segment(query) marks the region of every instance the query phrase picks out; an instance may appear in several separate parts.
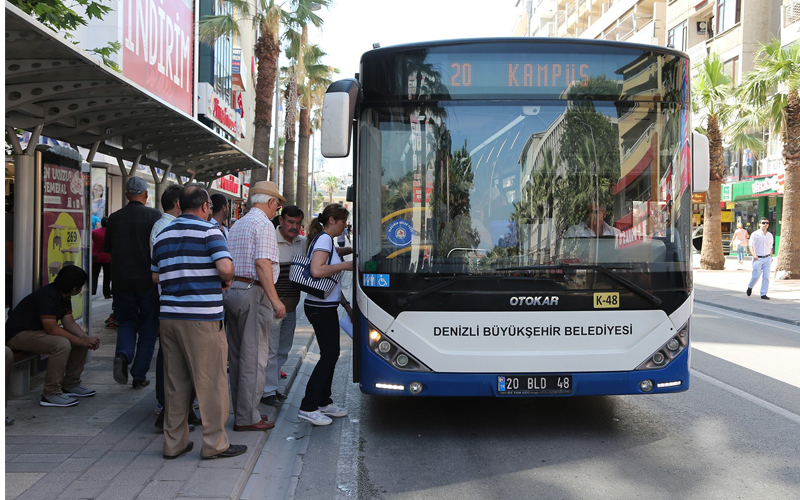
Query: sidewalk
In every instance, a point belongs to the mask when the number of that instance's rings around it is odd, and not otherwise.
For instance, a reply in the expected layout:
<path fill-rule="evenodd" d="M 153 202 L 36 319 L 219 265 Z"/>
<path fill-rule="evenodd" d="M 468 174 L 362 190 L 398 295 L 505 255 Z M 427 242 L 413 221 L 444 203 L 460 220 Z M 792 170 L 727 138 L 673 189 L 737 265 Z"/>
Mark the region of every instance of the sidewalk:
<path fill-rule="evenodd" d="M 756 285 L 750 298 L 745 293 L 751 276 L 752 268 L 751 258 L 745 258 L 744 264 L 740 266 L 736 257 L 727 257 L 724 271 L 712 271 L 700 269 L 700 254 L 694 254 L 693 264 L 694 268 L 695 303 L 717 307 L 748 315 L 800 326 L 800 280 L 775 280 L 774 264 L 770 276 L 769 290 L 767 294 L 771 300 L 760 300 L 760 279 Z"/>
<path fill-rule="evenodd" d="M 94 397 L 83 398 L 78 406 L 67 408 L 47 408 L 39 406 L 44 372 L 33 378 L 28 395 L 9 400 L 6 414 L 15 419 L 14 425 L 6 428 L 6 500 L 92 499 L 102 500 L 194 498 L 235 499 L 239 497 L 268 438 L 266 432 L 232 432 L 233 419 L 228 420 L 228 432 L 231 443 L 248 445 L 248 452 L 236 458 L 201 461 L 202 428 L 198 428 L 190 435 L 196 449 L 178 459 L 167 461 L 162 458 L 163 433 L 155 429 L 155 356 L 148 376 L 152 384 L 140 391 L 114 383 L 112 369 L 117 330 L 103 327 L 111 309 L 111 300 L 101 298 L 93 301 L 93 334 L 101 337 L 101 348 L 91 353 L 83 374 L 83 383 L 99 393 Z M 289 375 L 280 391 L 285 393 L 295 379 L 313 337 L 313 330 L 301 310 L 293 347 L 283 370 Z M 262 404 L 259 409 L 274 419 L 278 410 Z"/>

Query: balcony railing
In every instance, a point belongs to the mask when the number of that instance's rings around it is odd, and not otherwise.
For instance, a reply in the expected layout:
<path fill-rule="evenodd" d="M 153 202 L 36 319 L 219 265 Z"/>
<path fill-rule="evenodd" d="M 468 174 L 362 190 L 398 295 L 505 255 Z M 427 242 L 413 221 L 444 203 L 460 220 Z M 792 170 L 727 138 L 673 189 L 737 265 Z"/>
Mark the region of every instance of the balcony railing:
<path fill-rule="evenodd" d="M 784 27 L 787 27 L 797 22 L 800 22 L 800 0 L 796 0 L 784 6 Z"/>

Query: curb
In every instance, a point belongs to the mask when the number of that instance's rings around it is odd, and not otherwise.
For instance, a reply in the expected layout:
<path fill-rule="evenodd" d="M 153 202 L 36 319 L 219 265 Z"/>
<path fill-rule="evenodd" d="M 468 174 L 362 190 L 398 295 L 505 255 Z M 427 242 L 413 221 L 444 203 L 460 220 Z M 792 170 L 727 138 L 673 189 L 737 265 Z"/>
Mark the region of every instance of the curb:
<path fill-rule="evenodd" d="M 773 316 L 762 313 L 752 311 L 730 306 L 722 305 L 709 301 L 699 300 L 695 297 L 694 302 L 697 303 L 747 315 L 752 316 L 796 326 L 800 326 L 800 320 L 795 320 Z"/>
<path fill-rule="evenodd" d="M 239 500 L 244 492 L 268 440 L 270 436 L 275 430 L 274 428 L 263 433 L 259 443 L 255 447 L 257 450 L 246 465 L 244 469 L 245 474 L 242 475 L 230 497 L 233 500 Z M 289 373 L 286 382 L 286 393 L 289 393 L 297 377 L 299 370 L 303 367 L 303 362 L 315 337 L 312 332 L 305 345 L 301 345 L 299 351 L 299 360 Z M 276 421 L 280 412 L 280 408 L 276 413 L 275 417 Z"/>

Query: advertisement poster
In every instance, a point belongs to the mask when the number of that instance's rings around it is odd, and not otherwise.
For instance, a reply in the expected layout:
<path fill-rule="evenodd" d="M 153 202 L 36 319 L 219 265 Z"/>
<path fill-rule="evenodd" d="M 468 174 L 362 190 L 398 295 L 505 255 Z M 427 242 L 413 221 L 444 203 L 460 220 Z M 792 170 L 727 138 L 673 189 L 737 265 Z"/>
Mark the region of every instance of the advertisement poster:
<path fill-rule="evenodd" d="M 52 283 L 62 267 L 66 265 L 82 266 L 85 248 L 89 244 L 84 242 L 84 223 L 85 211 L 84 180 L 79 170 L 51 163 L 44 163 L 42 173 L 42 286 Z M 83 316 L 84 304 L 84 292 L 72 298 L 73 316 L 77 321 Z"/>
<path fill-rule="evenodd" d="M 91 205 L 91 214 L 93 222 L 96 217 L 98 225 L 101 219 L 107 215 L 106 210 L 106 187 L 107 183 L 106 176 L 106 168 L 91 167 L 91 194 L 92 198 Z"/>
<path fill-rule="evenodd" d="M 122 59 L 122 73 L 127 77 L 164 101 L 191 115 L 193 114 L 193 90 L 194 34 L 193 0 L 122 0 L 122 21 L 124 37 L 121 53 Z"/>

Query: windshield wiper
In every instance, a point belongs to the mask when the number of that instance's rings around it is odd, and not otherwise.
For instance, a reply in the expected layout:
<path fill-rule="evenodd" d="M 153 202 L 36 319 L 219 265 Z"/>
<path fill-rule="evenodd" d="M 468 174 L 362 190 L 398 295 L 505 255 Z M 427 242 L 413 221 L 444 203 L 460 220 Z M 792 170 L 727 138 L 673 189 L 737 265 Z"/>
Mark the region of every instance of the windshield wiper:
<path fill-rule="evenodd" d="M 420 291 L 408 295 L 408 296 L 398 298 L 396 302 L 399 307 L 404 307 L 419 299 L 459 281 L 469 278 L 472 279 L 499 278 L 507 278 L 506 276 L 493 274 L 491 275 L 459 275 L 438 283 Z M 556 281 L 551 278 L 529 277 L 528 280 L 543 281 Z"/>
<path fill-rule="evenodd" d="M 513 267 L 498 269 L 500 271 L 546 270 L 568 269 L 587 270 L 593 270 L 598 271 L 649 301 L 659 307 L 662 303 L 661 299 L 639 286 L 629 280 L 614 273 L 606 266 L 599 264 L 572 264 L 562 263 L 557 265 L 541 265 Z M 623 266 L 615 266 L 615 268 L 630 268 Z"/>

